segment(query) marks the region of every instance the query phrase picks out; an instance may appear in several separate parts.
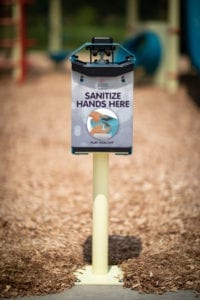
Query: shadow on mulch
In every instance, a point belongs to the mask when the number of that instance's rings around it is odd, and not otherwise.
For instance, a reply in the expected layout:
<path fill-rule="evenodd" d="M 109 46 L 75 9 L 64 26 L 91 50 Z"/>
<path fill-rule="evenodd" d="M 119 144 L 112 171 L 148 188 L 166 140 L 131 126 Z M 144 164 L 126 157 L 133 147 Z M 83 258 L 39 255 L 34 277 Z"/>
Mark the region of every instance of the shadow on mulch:
<path fill-rule="evenodd" d="M 135 258 L 139 256 L 141 251 L 142 251 L 142 244 L 140 239 L 133 236 L 128 236 L 113 235 L 109 236 L 109 265 L 117 265 L 128 259 L 133 258 Z M 89 236 L 86 240 L 83 245 L 83 253 L 84 259 L 87 264 L 91 264 L 92 260 L 91 254 L 92 252 L 92 236 Z"/>
<path fill-rule="evenodd" d="M 181 84 L 185 85 L 187 92 L 189 95 L 193 100 L 198 107 L 200 107 L 200 74 L 194 73 L 189 73 L 181 75 L 180 74 L 179 79 Z"/>

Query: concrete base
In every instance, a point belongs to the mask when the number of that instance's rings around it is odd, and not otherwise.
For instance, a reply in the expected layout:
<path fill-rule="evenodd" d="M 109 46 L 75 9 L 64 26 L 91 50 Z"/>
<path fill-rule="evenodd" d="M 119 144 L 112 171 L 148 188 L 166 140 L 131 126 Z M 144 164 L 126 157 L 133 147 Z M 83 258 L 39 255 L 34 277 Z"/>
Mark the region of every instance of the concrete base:
<path fill-rule="evenodd" d="M 123 283 L 123 273 L 121 269 L 117 266 L 113 265 L 115 266 L 110 266 L 108 271 L 109 272 L 104 275 L 94 275 L 92 272 L 92 266 L 87 266 L 83 269 L 80 269 L 75 272 L 76 280 L 76 284 L 87 285 L 122 285 Z"/>
<path fill-rule="evenodd" d="M 33 296 L 9 298 L 11 300 L 101 300 L 144 300 L 198 300 L 197 296 L 194 292 L 190 291 L 186 291 L 168 292 L 161 295 L 153 294 L 140 294 L 136 291 L 130 289 L 124 288 L 120 285 L 75 285 L 73 288 L 66 290 L 61 293 L 51 295 L 49 294 L 45 296 Z M 2 300 L 7 300 L 7 298 L 5 299 L 3 298 Z"/>

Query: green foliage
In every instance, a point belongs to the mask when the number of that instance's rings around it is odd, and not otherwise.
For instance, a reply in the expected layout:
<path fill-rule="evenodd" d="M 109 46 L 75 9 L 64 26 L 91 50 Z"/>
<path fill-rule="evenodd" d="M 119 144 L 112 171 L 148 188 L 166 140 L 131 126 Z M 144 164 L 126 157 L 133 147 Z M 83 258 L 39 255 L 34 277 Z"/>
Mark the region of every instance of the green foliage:
<path fill-rule="evenodd" d="M 62 11 L 62 31 L 61 33 L 63 41 L 63 48 L 72 50 L 84 43 L 91 40 L 91 37 L 96 36 L 112 36 L 117 43 L 123 40 L 125 35 L 125 15 L 117 8 L 117 4 L 124 2 L 120 0 L 116 1 L 115 9 L 110 8 L 105 9 L 105 3 L 96 5 L 92 0 L 85 1 L 73 0 L 73 5 L 67 7 L 69 1 L 62 1 L 63 8 Z M 28 36 L 37 40 L 37 45 L 33 48 L 47 50 L 48 48 L 49 27 L 48 18 L 48 2 L 45 0 L 40 7 L 39 4 L 36 0 L 36 5 L 30 5 L 27 11 L 28 15 Z M 105 12 L 102 12 L 103 7 Z M 123 4 L 125 8 L 125 3 L 123 3 Z"/>
<path fill-rule="evenodd" d="M 97 22 L 98 18 L 98 14 L 96 8 L 92 6 L 86 5 L 82 7 L 76 12 L 74 18 L 76 25 L 84 25 L 88 26 L 89 25 L 93 25 Z"/>
<path fill-rule="evenodd" d="M 27 30 L 27 34 L 29 38 L 33 38 L 36 40 L 36 44 L 34 47 L 34 49 L 47 49 L 48 45 L 48 22 L 46 17 L 42 17 L 42 15 L 38 15 L 34 17 L 32 15 L 29 19 Z"/>
<path fill-rule="evenodd" d="M 138 9 L 140 19 L 144 21 L 149 20 L 161 20 L 165 21 L 167 20 L 168 2 L 170 1 L 166 0 L 155 0 L 153 1 L 153 5 L 149 5 L 149 0 L 139 0 L 139 11 Z"/>
<path fill-rule="evenodd" d="M 88 25 L 84 25 L 79 27 L 77 26 L 71 26 L 66 29 L 67 34 L 67 38 L 65 40 L 64 45 L 63 45 L 65 49 L 69 49 L 73 50 L 78 47 L 82 44 L 86 42 L 90 42 L 92 37 L 95 36 L 109 36 L 113 37 L 114 41 L 117 42 L 121 42 L 124 40 L 125 32 L 125 25 L 124 27 L 120 26 L 106 26 L 108 25 L 99 26 L 98 24 L 92 26 Z"/>

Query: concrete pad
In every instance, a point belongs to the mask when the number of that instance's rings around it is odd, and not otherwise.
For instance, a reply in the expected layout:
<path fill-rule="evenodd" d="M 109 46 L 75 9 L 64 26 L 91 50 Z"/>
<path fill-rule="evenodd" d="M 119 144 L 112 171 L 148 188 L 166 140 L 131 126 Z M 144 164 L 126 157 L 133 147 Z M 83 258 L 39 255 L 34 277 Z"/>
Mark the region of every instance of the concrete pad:
<path fill-rule="evenodd" d="M 191 291 L 187 291 L 169 292 L 162 295 L 150 294 L 139 294 L 138 292 L 125 288 L 121 286 L 95 285 L 77 285 L 72 288 L 61 293 L 52 295 L 41 296 L 21 297 L 23 298 L 17 297 L 12 299 L 19 300 L 197 300 L 196 295 Z"/>
<path fill-rule="evenodd" d="M 109 267 L 108 272 L 104 275 L 94 275 L 92 270 L 92 266 L 89 265 L 84 268 L 85 269 L 80 269 L 75 272 L 76 277 L 77 279 L 76 284 L 95 285 L 122 285 L 123 283 L 123 273 L 121 269 L 117 266 L 116 265 L 110 266 Z"/>

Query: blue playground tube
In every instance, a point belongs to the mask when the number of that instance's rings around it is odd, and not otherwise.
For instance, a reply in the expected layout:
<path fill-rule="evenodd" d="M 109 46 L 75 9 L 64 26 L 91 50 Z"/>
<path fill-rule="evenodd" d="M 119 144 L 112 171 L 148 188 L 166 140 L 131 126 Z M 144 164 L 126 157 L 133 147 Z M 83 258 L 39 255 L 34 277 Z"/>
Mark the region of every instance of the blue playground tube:
<path fill-rule="evenodd" d="M 123 43 L 123 47 L 124 47 L 131 52 L 133 52 L 136 58 L 135 68 L 140 67 L 141 67 L 145 70 L 147 74 L 153 74 L 157 68 L 160 62 L 162 53 L 161 44 L 159 37 L 153 32 L 149 31 L 145 31 L 128 40 Z M 119 50 L 117 54 L 116 60 L 119 61 L 123 60 L 122 59 L 123 53 Z"/>
<path fill-rule="evenodd" d="M 54 61 L 56 63 L 60 63 L 69 57 L 71 52 L 68 50 L 63 50 L 59 51 L 51 52 L 48 54 L 50 59 Z"/>
<path fill-rule="evenodd" d="M 200 0 L 186 0 L 185 5 L 186 22 L 186 26 L 187 42 L 189 55 L 191 59 L 192 64 L 196 67 L 199 72 L 200 70 L 200 20 Z"/>

